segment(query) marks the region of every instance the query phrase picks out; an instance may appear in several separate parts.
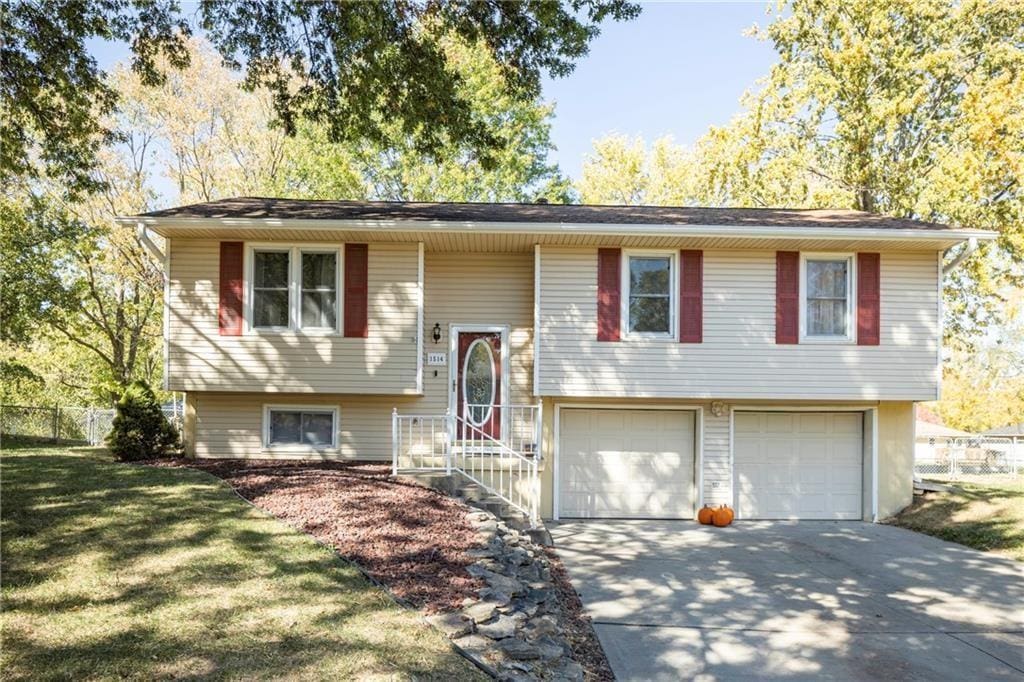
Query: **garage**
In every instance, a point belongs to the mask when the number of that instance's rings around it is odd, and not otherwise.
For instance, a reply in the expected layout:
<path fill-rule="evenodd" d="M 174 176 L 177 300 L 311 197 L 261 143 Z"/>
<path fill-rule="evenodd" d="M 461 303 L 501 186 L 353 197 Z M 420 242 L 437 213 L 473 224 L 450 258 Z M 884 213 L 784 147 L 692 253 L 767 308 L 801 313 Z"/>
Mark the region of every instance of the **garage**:
<path fill-rule="evenodd" d="M 751 519 L 861 519 L 863 515 L 863 412 L 735 412 L 734 417 L 733 451 L 737 517 Z"/>
<path fill-rule="evenodd" d="M 694 455 L 695 415 L 693 411 L 649 409 L 598 409 L 560 408 L 558 420 L 558 516 L 565 518 L 691 518 L 694 513 Z"/>

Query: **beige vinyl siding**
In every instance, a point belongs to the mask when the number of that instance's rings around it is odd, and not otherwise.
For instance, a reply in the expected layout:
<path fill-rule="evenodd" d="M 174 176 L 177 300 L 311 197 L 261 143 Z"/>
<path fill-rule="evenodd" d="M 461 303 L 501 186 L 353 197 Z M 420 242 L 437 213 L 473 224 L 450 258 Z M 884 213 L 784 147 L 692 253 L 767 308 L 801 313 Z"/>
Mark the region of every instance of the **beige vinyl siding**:
<path fill-rule="evenodd" d="M 370 244 L 368 255 L 368 338 L 346 338 L 338 334 L 318 335 L 295 332 L 246 333 L 240 336 L 220 336 L 218 325 L 219 277 L 219 241 L 174 239 L 170 248 L 169 389 L 186 391 L 301 392 L 381 394 L 415 393 L 417 376 L 418 244 Z"/>
<path fill-rule="evenodd" d="M 492 325 L 509 325 L 509 391 L 511 404 L 532 404 L 536 401 L 532 394 L 533 362 L 533 326 L 534 254 L 468 254 L 426 253 L 425 258 L 425 281 L 424 344 L 426 352 L 448 352 L 450 346 L 449 326 L 453 324 Z M 448 407 L 450 366 L 424 366 L 424 398 L 415 405 L 418 412 L 443 415 Z M 438 344 L 433 342 L 432 331 L 435 324 L 440 324 L 442 336 Z"/>
<path fill-rule="evenodd" d="M 703 484 L 703 503 L 713 505 L 732 504 L 732 465 L 730 449 L 730 416 L 727 408 L 719 417 L 712 413 L 710 404 L 705 404 L 703 414 L 703 455 L 702 478 L 697 479 Z"/>
<path fill-rule="evenodd" d="M 624 338 L 621 342 L 600 343 L 596 339 L 596 250 L 542 247 L 539 347 L 539 385 L 541 395 L 690 398 L 865 399 L 912 400 L 935 399 L 939 374 L 937 360 L 938 327 L 937 260 L 935 252 L 883 252 L 881 256 L 881 344 L 875 347 L 841 344 L 775 345 L 775 251 L 708 250 L 704 252 L 704 343 L 683 345 L 674 341 Z"/>
<path fill-rule="evenodd" d="M 391 414 L 393 407 L 398 406 L 400 410 L 406 409 L 408 399 L 379 396 L 347 396 L 314 394 L 263 394 L 207 393 L 194 393 L 196 402 L 195 453 L 198 457 L 263 458 L 292 458 L 311 457 L 391 460 Z M 291 453 L 263 451 L 263 413 L 265 405 L 282 406 L 314 406 L 337 407 L 339 411 L 338 449 L 316 453 Z"/>

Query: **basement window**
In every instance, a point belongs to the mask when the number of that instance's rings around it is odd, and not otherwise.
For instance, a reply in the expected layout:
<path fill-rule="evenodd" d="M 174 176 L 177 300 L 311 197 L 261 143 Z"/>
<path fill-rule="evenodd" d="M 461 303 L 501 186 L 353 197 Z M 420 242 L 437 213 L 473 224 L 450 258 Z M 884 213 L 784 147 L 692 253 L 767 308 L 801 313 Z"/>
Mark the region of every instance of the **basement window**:
<path fill-rule="evenodd" d="M 278 448 L 321 449 L 335 449 L 337 445 L 338 408 L 273 406 L 267 406 L 264 411 L 264 447 L 270 449 Z"/>

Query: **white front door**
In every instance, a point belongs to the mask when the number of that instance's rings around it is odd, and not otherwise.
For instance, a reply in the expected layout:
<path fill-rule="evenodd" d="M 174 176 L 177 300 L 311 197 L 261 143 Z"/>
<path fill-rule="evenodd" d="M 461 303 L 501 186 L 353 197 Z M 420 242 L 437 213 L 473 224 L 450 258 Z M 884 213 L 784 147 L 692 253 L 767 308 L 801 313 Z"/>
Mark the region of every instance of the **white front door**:
<path fill-rule="evenodd" d="M 694 511 L 694 443 L 695 415 L 693 411 L 648 409 L 591 409 L 563 408 L 559 411 L 559 447 L 558 456 L 559 516 L 565 518 L 692 518 Z"/>
<path fill-rule="evenodd" d="M 754 519 L 862 519 L 863 412 L 739 412 L 734 414 L 734 475 L 738 518 Z"/>

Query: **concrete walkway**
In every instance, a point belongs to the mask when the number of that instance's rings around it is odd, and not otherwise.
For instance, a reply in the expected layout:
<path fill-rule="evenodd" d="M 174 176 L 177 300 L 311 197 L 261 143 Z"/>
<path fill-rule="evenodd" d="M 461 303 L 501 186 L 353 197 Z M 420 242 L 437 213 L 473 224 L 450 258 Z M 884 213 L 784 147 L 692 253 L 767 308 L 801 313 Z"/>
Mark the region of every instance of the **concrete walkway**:
<path fill-rule="evenodd" d="M 619 680 L 735 679 L 942 680 L 1024 679 L 1024 565 L 894 527 L 854 522 L 739 522 L 723 530 L 683 521 L 596 521 L 549 524 L 556 545 Z"/>

